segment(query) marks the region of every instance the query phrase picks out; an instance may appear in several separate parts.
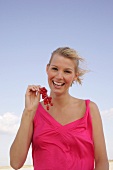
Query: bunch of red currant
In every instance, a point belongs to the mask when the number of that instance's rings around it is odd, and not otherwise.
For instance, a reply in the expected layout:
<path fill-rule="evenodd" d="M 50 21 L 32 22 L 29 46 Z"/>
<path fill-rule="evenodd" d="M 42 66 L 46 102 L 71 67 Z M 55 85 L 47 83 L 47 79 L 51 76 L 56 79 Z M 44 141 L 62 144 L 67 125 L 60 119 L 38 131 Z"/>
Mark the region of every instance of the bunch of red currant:
<path fill-rule="evenodd" d="M 50 101 L 52 101 L 52 97 L 48 96 L 47 93 L 47 89 L 45 87 L 41 87 L 43 88 L 40 88 L 40 94 L 42 94 L 42 99 L 44 99 L 44 106 L 45 104 L 48 111 L 49 109 L 49 105 L 52 106 L 53 106 L 53 103 Z"/>

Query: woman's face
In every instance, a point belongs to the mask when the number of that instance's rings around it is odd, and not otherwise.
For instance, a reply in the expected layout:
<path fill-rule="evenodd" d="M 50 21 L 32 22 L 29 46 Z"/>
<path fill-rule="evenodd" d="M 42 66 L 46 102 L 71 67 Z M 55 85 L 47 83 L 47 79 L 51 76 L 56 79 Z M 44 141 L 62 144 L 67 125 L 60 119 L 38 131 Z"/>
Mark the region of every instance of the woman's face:
<path fill-rule="evenodd" d="M 52 92 L 56 94 L 56 95 L 58 94 L 62 94 L 68 92 L 68 90 L 74 80 L 76 80 L 77 76 L 75 73 L 75 65 L 74 61 L 68 58 L 62 56 L 58 54 L 54 54 L 54 55 L 51 61 L 50 65 L 48 65 L 46 70 L 47 70 L 48 77 L 48 81 L 51 91 Z"/>

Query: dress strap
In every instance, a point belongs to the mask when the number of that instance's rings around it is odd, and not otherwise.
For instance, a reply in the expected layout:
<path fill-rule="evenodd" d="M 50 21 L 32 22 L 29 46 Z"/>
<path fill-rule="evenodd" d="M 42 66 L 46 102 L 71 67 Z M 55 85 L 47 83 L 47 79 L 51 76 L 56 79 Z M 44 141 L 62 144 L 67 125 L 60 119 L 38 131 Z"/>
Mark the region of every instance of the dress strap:
<path fill-rule="evenodd" d="M 86 105 L 86 107 L 89 107 L 90 100 L 88 98 L 86 101 L 85 99 Z"/>
<path fill-rule="evenodd" d="M 86 105 L 86 109 L 87 115 L 90 111 L 90 107 L 89 106 L 90 100 L 88 98 L 87 100 L 85 100 Z"/>

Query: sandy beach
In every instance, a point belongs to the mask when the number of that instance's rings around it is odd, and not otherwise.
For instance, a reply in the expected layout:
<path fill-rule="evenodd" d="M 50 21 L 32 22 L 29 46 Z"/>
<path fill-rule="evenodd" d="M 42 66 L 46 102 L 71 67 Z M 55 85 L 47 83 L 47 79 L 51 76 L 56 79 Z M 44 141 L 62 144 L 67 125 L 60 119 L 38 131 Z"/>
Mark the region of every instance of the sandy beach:
<path fill-rule="evenodd" d="M 33 170 L 33 167 L 31 165 L 27 165 L 22 168 L 19 170 Z M 7 166 L 2 166 L 1 168 L 0 166 L 0 170 L 13 170 L 11 167 Z M 113 170 L 113 161 L 109 161 L 109 170 Z"/>
<path fill-rule="evenodd" d="M 113 170 L 113 160 L 111 161 L 109 161 L 109 170 Z"/>
<path fill-rule="evenodd" d="M 19 170 L 33 170 L 33 167 L 30 165 L 26 165 L 24 166 Z M 0 165 L 0 170 L 12 170 L 14 169 L 8 166 L 3 166 L 1 167 Z"/>

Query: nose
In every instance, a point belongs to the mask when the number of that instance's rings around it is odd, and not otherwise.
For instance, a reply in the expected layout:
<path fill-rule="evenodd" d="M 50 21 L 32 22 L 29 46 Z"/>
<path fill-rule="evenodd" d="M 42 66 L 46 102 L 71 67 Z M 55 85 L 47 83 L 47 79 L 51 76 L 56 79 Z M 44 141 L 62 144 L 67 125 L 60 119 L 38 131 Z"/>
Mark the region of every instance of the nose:
<path fill-rule="evenodd" d="M 59 71 L 58 70 L 56 77 L 58 79 L 62 79 L 63 77 L 63 73 Z"/>

